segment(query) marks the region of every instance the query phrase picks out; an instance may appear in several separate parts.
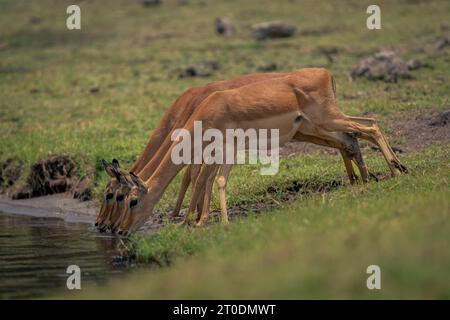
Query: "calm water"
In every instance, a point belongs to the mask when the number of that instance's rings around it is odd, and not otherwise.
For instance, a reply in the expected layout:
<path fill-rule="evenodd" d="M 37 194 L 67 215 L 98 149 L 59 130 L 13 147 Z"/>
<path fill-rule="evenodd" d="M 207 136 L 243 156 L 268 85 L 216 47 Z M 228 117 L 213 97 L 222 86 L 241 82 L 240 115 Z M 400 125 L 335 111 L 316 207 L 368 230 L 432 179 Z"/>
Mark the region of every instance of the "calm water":
<path fill-rule="evenodd" d="M 81 286 L 88 284 L 103 284 L 109 279 L 120 276 L 127 268 L 126 264 L 119 262 L 117 248 L 120 240 L 110 236 L 96 232 L 90 224 L 67 223 L 59 219 L 52 219 L 0 214 L 0 298 L 4 299 L 45 297 L 54 293 L 66 290 L 66 282 L 68 275 L 66 271 L 67 267 L 74 264 L 79 266 L 81 270 Z"/>

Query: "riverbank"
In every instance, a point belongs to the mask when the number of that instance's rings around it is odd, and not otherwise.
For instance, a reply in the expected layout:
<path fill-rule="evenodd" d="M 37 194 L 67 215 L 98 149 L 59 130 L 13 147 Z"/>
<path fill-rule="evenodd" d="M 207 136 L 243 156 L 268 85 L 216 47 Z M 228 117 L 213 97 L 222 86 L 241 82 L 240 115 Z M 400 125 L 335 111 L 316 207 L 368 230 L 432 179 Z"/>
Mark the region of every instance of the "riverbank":
<path fill-rule="evenodd" d="M 87 201 L 81 202 L 77 199 L 73 199 L 70 194 L 64 193 L 51 195 L 27 199 L 13 200 L 4 196 L 0 196 L 0 213 L 46 218 L 57 218 L 65 220 L 66 222 L 87 223 L 92 224 L 95 220 L 98 209 L 98 205 L 96 201 Z"/>

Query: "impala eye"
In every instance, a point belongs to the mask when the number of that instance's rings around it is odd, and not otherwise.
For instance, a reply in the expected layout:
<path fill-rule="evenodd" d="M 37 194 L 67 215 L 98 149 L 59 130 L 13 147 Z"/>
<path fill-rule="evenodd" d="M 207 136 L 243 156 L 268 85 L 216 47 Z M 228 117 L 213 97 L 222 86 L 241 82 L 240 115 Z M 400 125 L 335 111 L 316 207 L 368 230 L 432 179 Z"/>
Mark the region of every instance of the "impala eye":
<path fill-rule="evenodd" d="M 116 201 L 119 202 L 123 201 L 124 197 L 124 195 L 117 195 L 116 197 Z"/>
<path fill-rule="evenodd" d="M 129 204 L 129 208 L 132 208 L 138 205 L 139 204 L 139 200 L 138 199 L 134 199 L 132 200 L 131 200 Z"/>
<path fill-rule="evenodd" d="M 111 200 L 113 197 L 113 193 L 107 193 L 105 197 L 106 201 Z"/>

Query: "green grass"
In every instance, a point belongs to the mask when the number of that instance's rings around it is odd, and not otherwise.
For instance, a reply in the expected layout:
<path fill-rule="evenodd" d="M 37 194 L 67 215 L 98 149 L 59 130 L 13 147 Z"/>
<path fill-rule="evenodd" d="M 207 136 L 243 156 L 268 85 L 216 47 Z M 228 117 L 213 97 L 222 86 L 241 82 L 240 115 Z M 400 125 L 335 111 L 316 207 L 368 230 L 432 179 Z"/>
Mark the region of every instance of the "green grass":
<path fill-rule="evenodd" d="M 450 222 L 449 180 L 450 176 L 449 151 L 433 149 L 421 154 L 419 159 L 409 161 L 413 173 L 409 175 L 363 186 L 344 187 L 330 193 L 298 200 L 277 210 L 234 220 L 226 229 L 218 224 L 199 229 L 169 226 L 151 237 L 135 237 L 137 253 L 140 260 L 157 261 L 165 268 L 148 271 L 138 271 L 125 281 L 110 284 L 107 288 L 86 288 L 78 295 L 65 295 L 71 297 L 93 298 L 97 297 L 114 298 L 217 298 L 221 299 L 242 298 L 296 299 L 315 298 L 427 298 L 450 299 L 449 279 L 450 255 L 446 249 L 449 240 Z M 381 290 L 370 291 L 366 287 L 366 268 L 372 264 L 380 266 L 382 275 Z"/>
<path fill-rule="evenodd" d="M 276 61 L 280 71 L 290 71 L 307 66 L 326 66 L 336 78 L 339 107 L 350 116 L 376 112 L 382 125 L 393 113 L 433 109 L 446 110 L 450 104 L 450 64 L 448 49 L 437 55 L 430 55 L 423 49 L 449 32 L 440 30 L 439 24 L 448 21 L 449 1 L 378 1 L 382 15 L 382 31 L 366 30 L 366 9 L 371 1 L 256 1 L 189 1 L 189 5 L 179 6 L 176 0 L 167 0 L 160 6 L 145 9 L 135 0 L 81 1 L 82 31 L 68 31 L 65 27 L 66 7 L 73 2 L 45 0 L 36 1 L 0 0 L 0 160 L 11 158 L 25 161 L 26 167 L 50 154 L 69 154 L 80 162 L 95 164 L 95 196 L 99 197 L 108 178 L 99 165 L 99 159 L 118 158 L 126 168 L 137 158 L 164 112 L 179 95 L 189 87 L 256 71 L 262 65 Z M 449 256 L 445 250 L 449 232 L 448 143 L 401 156 L 402 161 L 412 170 L 411 175 L 362 186 L 343 185 L 329 193 L 300 196 L 292 203 L 281 203 L 277 210 L 235 218 L 227 229 L 213 223 L 202 229 L 179 229 L 169 226 L 156 235 L 133 239 L 140 260 L 156 260 L 164 266 L 160 271 L 142 272 L 111 288 L 82 290 L 86 297 L 105 297 L 112 296 L 165 298 L 169 297 L 288 298 L 380 298 L 406 297 L 449 298 Z M 233 169 L 227 191 L 229 206 L 280 201 L 287 184 L 291 181 L 328 185 L 346 180 L 340 156 L 311 155 L 282 159 L 279 175 L 260 177 L 255 166 L 243 166 Z M 381 48 L 396 48 L 406 59 L 417 58 L 430 66 L 413 72 L 416 79 L 392 84 L 362 80 L 349 81 L 348 76 L 354 64 Z M 260 42 L 251 39 L 249 25 L 267 20 L 285 20 L 298 25 L 299 34 L 292 38 Z M 177 79 L 173 72 L 179 67 L 206 60 L 217 60 L 222 67 L 210 77 Z M 374 292 L 365 289 L 365 267 L 376 263 L 383 269 L 382 291 Z M 237 34 L 229 39 L 214 34 L 214 18 L 228 15 L 236 25 Z M 380 155 L 364 148 L 371 171 L 386 172 L 387 168 Z M 165 209 L 173 205 L 180 181 L 178 176 L 158 206 Z M 324 45 L 338 48 L 335 62 L 330 65 L 320 50 Z M 392 128 L 384 128 L 393 142 L 399 139 Z M 29 24 L 30 16 L 42 17 L 41 24 Z M 94 85 L 101 89 L 95 94 L 89 92 Z M 277 192 L 267 192 L 273 186 Z"/>

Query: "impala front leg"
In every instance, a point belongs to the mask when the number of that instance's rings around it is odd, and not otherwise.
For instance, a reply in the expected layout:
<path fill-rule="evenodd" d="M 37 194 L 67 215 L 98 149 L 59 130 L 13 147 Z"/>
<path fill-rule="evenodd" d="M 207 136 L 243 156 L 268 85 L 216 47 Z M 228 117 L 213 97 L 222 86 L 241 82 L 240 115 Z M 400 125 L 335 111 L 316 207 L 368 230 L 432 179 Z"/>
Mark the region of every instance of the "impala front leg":
<path fill-rule="evenodd" d="M 184 175 L 176 203 L 172 213 L 171 212 L 171 217 L 177 217 L 181 209 L 184 197 L 191 181 L 191 166 L 187 167 Z"/>
<path fill-rule="evenodd" d="M 198 215 L 198 217 L 196 225 L 198 227 L 202 226 L 204 222 L 208 219 L 209 215 L 211 198 L 212 192 L 212 187 L 214 183 L 215 177 L 219 168 L 219 165 L 215 165 L 215 166 L 208 177 L 206 183 L 204 187 L 200 186 L 204 191 L 203 192 L 203 196 L 204 197 L 200 196 L 200 201 L 204 200 L 203 201 L 202 210 Z"/>
<path fill-rule="evenodd" d="M 192 192 L 189 208 L 185 217 L 181 224 L 190 223 L 191 217 L 194 213 L 200 199 L 201 199 L 202 193 L 205 189 L 206 183 L 208 178 L 217 167 L 214 165 L 209 165 L 203 164 L 201 167 L 200 172 L 195 182 L 195 186 Z"/>

